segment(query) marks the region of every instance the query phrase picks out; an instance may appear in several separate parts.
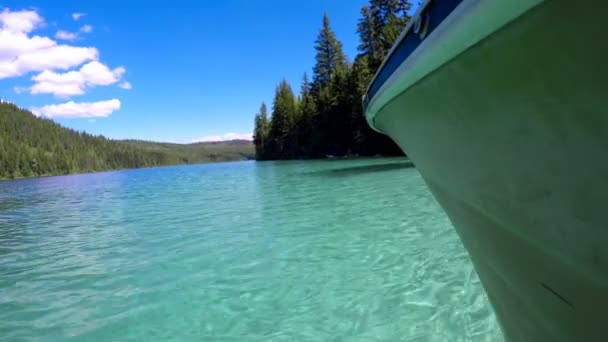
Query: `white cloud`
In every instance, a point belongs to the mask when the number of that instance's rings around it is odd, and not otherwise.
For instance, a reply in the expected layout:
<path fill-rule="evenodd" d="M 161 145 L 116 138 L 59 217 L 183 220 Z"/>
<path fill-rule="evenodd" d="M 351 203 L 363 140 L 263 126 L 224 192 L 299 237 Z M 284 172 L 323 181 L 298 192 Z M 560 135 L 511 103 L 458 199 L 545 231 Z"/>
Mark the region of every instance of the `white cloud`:
<path fill-rule="evenodd" d="M 194 138 L 191 142 L 193 143 L 204 142 L 212 142 L 223 141 L 222 136 L 214 135 L 216 136 L 206 136 L 201 138 L 195 139 Z"/>
<path fill-rule="evenodd" d="M 207 136 L 200 138 L 191 140 L 192 143 L 203 142 L 217 142 L 221 141 L 240 140 L 252 140 L 252 133 L 238 133 L 230 132 L 223 135 L 219 135 Z"/>
<path fill-rule="evenodd" d="M 55 35 L 56 40 L 57 39 L 71 41 L 75 40 L 78 36 L 76 33 L 74 33 L 62 30 L 58 30 Z"/>
<path fill-rule="evenodd" d="M 107 117 L 115 111 L 120 109 L 121 102 L 117 99 L 111 99 L 111 100 L 92 102 L 79 102 L 79 103 L 71 101 L 60 104 L 47 105 L 42 107 L 32 108 L 32 112 L 37 116 L 44 116 L 50 118 L 100 118 Z"/>
<path fill-rule="evenodd" d="M 6 8 L 0 14 L 0 79 L 20 76 L 33 71 L 61 69 L 65 70 L 91 60 L 98 60 L 98 50 L 92 47 L 81 47 L 59 44 L 48 37 L 30 36 L 29 33 L 44 23 L 43 19 L 34 11 L 17 11 L 13 12 Z M 61 36 L 68 36 L 57 33 Z"/>
<path fill-rule="evenodd" d="M 82 17 L 86 15 L 86 13 L 82 13 L 76 12 L 77 13 L 72 13 L 72 15 L 71 15 L 74 21 L 77 21 Z"/>
<path fill-rule="evenodd" d="M 80 69 L 80 72 L 88 83 L 92 85 L 109 85 L 117 82 L 122 76 L 126 72 L 125 68 L 121 66 L 111 70 L 105 65 L 97 61 L 93 61 L 86 64 Z"/>
<path fill-rule="evenodd" d="M 252 133 L 228 133 L 224 135 L 224 140 L 252 140 Z"/>
<path fill-rule="evenodd" d="M 56 45 L 55 41 L 45 37 L 36 36 L 30 37 L 23 33 L 17 33 L 6 30 L 0 30 L 0 62 L 5 61 L 9 61 L 24 53 L 30 52 L 51 47 Z"/>
<path fill-rule="evenodd" d="M 80 32 L 87 33 L 89 33 L 93 31 L 93 27 L 92 26 L 87 24 L 88 25 L 84 25 L 80 28 Z"/>
<path fill-rule="evenodd" d="M 0 60 L 0 79 L 20 76 L 33 71 L 40 71 L 58 69 L 65 70 L 91 60 L 97 60 L 98 56 L 98 52 L 96 48 L 90 47 L 77 47 L 65 45 L 54 45 L 47 48 L 39 49 L 22 53 L 9 60 Z"/>
<path fill-rule="evenodd" d="M 44 25 L 44 19 L 34 10 L 11 11 L 7 8 L 0 11 L 0 79 L 18 77 L 34 72 L 38 73 L 32 77 L 33 85 L 29 87 L 16 86 L 12 87 L 16 93 L 28 92 L 32 94 L 52 94 L 59 97 L 66 97 L 83 94 L 89 88 L 97 86 L 105 86 L 118 83 L 121 88 L 130 88 L 131 84 L 121 79 L 126 71 L 123 66 L 112 69 L 99 61 L 99 51 L 94 47 L 75 46 L 59 42 L 51 38 L 31 33 Z M 105 117 L 120 108 L 120 101 L 116 99 L 106 101 L 92 102 L 69 102 L 44 106 L 32 109 L 36 114 L 51 117 L 69 118 L 84 117 Z M 76 40 L 80 34 L 92 32 L 92 25 L 82 25 L 77 33 L 58 29 L 54 37 L 59 40 L 70 41 Z M 85 13 L 72 13 L 72 19 L 79 20 Z"/>
<path fill-rule="evenodd" d="M 84 65 L 77 71 L 73 70 L 65 73 L 57 73 L 52 71 L 46 70 L 31 78 L 35 83 L 30 89 L 30 94 L 52 94 L 59 97 L 65 97 L 84 94 L 86 87 L 105 86 L 118 82 L 126 70 L 123 66 L 111 70 L 105 65 L 97 61 L 93 61 Z"/>
<path fill-rule="evenodd" d="M 43 17 L 39 16 L 37 12 L 30 10 L 25 10 L 12 12 L 6 7 L 0 14 L 0 21 L 2 24 L 2 29 L 8 31 L 16 33 L 28 33 L 30 32 L 44 23 Z"/>
<path fill-rule="evenodd" d="M 57 39 L 69 41 L 73 41 L 79 38 L 79 34 L 74 32 L 71 32 L 63 30 L 58 30 L 55 35 L 56 40 Z M 93 27 L 90 25 L 82 25 L 84 26 L 80 27 L 79 32 L 84 33 L 89 33 L 93 31 Z"/>
<path fill-rule="evenodd" d="M 117 86 L 120 87 L 122 89 L 128 90 L 132 89 L 132 86 L 130 82 L 126 81 L 125 81 L 121 83 Z"/>

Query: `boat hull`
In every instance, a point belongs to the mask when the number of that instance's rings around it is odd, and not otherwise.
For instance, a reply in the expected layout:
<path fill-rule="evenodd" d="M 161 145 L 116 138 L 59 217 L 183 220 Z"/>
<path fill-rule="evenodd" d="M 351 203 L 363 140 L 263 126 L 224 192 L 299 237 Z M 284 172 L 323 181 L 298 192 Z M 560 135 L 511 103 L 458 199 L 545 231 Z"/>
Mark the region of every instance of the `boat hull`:
<path fill-rule="evenodd" d="M 374 115 L 373 124 L 376 129 L 389 135 L 411 158 L 439 203 L 444 208 L 468 251 L 508 341 L 597 341 L 606 339 L 606 309 L 608 302 L 608 104 L 608 45 L 605 37 L 606 27 L 601 19 L 608 5 L 601 1 L 587 1 L 579 5 L 563 0 L 549 0 L 535 7 L 430 73 L 393 98 Z"/>

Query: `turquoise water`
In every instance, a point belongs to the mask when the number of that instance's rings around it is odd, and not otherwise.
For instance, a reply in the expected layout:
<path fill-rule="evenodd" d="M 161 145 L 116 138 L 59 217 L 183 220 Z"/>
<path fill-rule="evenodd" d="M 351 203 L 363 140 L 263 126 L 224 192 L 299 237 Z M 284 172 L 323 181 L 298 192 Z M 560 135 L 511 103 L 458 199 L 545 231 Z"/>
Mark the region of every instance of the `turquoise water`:
<path fill-rule="evenodd" d="M 415 169 L 400 159 L 260 163 L 246 162 L 146 169 L 0 182 L 0 341 L 495 341 L 501 339 L 499 329 L 475 273 L 460 242 Z"/>

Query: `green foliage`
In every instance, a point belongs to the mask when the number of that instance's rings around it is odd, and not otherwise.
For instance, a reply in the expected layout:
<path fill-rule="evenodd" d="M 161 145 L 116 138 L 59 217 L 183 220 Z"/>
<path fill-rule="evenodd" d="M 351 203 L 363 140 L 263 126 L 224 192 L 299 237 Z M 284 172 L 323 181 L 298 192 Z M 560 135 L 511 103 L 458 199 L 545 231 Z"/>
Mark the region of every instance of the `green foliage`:
<path fill-rule="evenodd" d="M 215 144 L 192 144 L 186 145 L 157 143 L 137 141 L 117 141 L 76 131 L 62 127 L 50 120 L 36 117 L 31 113 L 11 104 L 0 104 L 0 178 L 13 178 L 64 174 L 176 164 L 197 163 L 216 161 L 248 159 L 254 154 L 253 147 L 250 142 L 227 142 Z"/>
<path fill-rule="evenodd" d="M 135 146 L 145 152 L 154 154 L 160 156 L 162 160 L 162 165 L 193 164 L 213 162 L 231 161 L 253 159 L 255 155 L 254 146 L 251 141 L 243 140 L 238 140 L 215 142 L 209 142 L 186 144 L 165 143 L 133 140 L 124 140 L 119 142 Z"/>
<path fill-rule="evenodd" d="M 361 10 L 361 17 L 358 24 L 357 31 L 360 37 L 360 42 L 359 49 L 361 53 L 369 57 L 368 62 L 371 69 L 375 71 L 379 67 L 403 29 L 407 24 L 410 18 L 408 14 L 412 6 L 411 0 L 370 0 L 370 6 L 364 6 Z"/>
<path fill-rule="evenodd" d="M 277 88 L 274 103 L 273 114 L 269 122 L 263 121 L 260 114 L 256 115 L 255 143 L 257 160 L 273 159 L 318 158 L 330 156 L 371 155 L 398 155 L 402 154 L 398 147 L 387 137 L 372 130 L 365 120 L 361 100 L 371 79 L 409 19 L 411 4 L 410 0 L 370 0 L 369 5 L 362 8 L 357 30 L 360 37 L 359 54 L 351 65 L 342 51 L 342 45 L 331 28 L 327 12 L 323 17 L 323 23 L 315 42 L 316 60 L 313 69 L 313 81 L 311 85 L 305 73 L 302 83 L 297 105 L 289 86 L 284 80 Z M 266 132 L 262 127 L 271 127 Z"/>
<path fill-rule="evenodd" d="M 315 58 L 316 62 L 313 68 L 314 74 L 313 80 L 315 89 L 319 89 L 328 85 L 331 79 L 332 74 L 336 69 L 345 67 L 347 61 L 342 49 L 342 43 L 337 39 L 335 34 L 331 28 L 328 15 L 324 13 L 322 25 L 317 39 L 315 43 L 316 56 Z"/>
<path fill-rule="evenodd" d="M 268 140 L 269 133 L 270 127 L 270 123 L 268 119 L 267 108 L 265 103 L 262 103 L 259 113 L 255 115 L 253 140 L 254 142 L 256 155 L 258 159 L 265 159 L 266 157 L 265 153 Z"/>
<path fill-rule="evenodd" d="M 272 121 L 269 132 L 268 142 L 269 155 L 273 158 L 283 159 L 293 157 L 294 145 L 294 138 L 295 134 L 293 129 L 296 115 L 296 99 L 291 87 L 286 80 L 282 80 L 276 89 L 273 104 Z"/>
<path fill-rule="evenodd" d="M 317 112 L 315 100 L 311 93 L 311 85 L 305 72 L 304 74 L 300 91 L 298 113 L 295 124 L 296 141 L 297 141 L 295 153 L 296 157 L 300 158 L 313 155 L 312 146 L 312 136 L 315 117 Z"/>

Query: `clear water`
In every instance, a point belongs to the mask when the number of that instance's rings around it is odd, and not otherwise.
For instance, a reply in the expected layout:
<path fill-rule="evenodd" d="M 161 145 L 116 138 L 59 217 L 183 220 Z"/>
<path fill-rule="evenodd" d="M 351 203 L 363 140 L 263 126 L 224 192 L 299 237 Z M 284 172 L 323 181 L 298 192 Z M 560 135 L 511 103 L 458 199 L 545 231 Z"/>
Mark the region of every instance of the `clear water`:
<path fill-rule="evenodd" d="M 261 163 L 247 162 L 160 168 L 0 182 L 0 341 L 497 341 L 502 337 L 474 270 L 454 231 L 423 183 L 416 170 L 397 158 L 366 160 Z"/>

